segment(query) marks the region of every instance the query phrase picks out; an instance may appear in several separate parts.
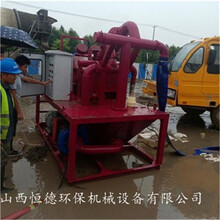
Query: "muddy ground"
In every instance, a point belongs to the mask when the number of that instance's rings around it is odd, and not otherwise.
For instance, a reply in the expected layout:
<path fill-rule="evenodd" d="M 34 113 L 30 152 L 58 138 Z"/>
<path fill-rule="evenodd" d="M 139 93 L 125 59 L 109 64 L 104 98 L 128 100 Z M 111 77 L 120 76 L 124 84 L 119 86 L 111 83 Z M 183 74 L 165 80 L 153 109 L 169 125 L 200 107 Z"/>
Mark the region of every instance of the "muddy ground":
<path fill-rule="evenodd" d="M 45 150 L 45 144 L 42 139 L 40 134 L 35 127 L 35 106 L 34 99 L 30 98 L 22 98 L 22 109 L 25 114 L 25 119 L 19 122 L 16 136 L 14 143 L 18 149 L 22 148 L 24 142 L 23 157 L 16 159 L 10 160 L 7 166 L 7 178 L 5 183 L 9 187 L 15 187 L 13 191 L 7 194 L 1 194 L 1 218 L 18 211 L 31 204 L 34 199 L 39 199 L 39 196 L 44 199 L 44 203 L 40 204 L 36 208 L 20 217 L 20 219 L 219 219 L 219 157 L 218 152 L 210 155 L 193 155 L 194 151 L 199 148 L 219 146 L 219 132 L 212 126 L 208 111 L 204 113 L 199 117 L 189 118 L 180 108 L 176 107 L 167 106 L 166 111 L 170 113 L 168 132 L 173 135 L 179 133 L 186 136 L 173 141 L 174 146 L 187 156 L 181 156 L 172 150 L 167 144 L 164 151 L 163 163 L 159 170 L 155 169 L 108 178 L 84 182 L 80 182 L 76 184 L 69 184 L 64 180 L 62 184 L 62 174 L 56 162 L 49 151 Z M 154 137 L 150 137 L 151 143 L 147 142 L 147 144 L 142 143 L 141 147 L 147 150 L 152 143 L 155 142 Z M 124 164 L 135 163 L 135 160 L 128 158 L 124 158 Z M 42 148 L 38 153 L 30 151 L 36 148 Z M 116 163 L 112 160 L 112 166 L 118 167 L 121 163 Z M 156 130 L 157 122 L 150 127 Z M 48 109 L 51 108 L 45 103 L 43 108 Z M 87 172 L 87 168 L 83 168 L 82 172 Z M 142 95 L 138 89 L 137 96 Z M 39 156 L 34 158 L 35 153 Z M 138 140 L 144 140 L 138 137 Z M 141 100 L 145 100 L 144 96 Z"/>

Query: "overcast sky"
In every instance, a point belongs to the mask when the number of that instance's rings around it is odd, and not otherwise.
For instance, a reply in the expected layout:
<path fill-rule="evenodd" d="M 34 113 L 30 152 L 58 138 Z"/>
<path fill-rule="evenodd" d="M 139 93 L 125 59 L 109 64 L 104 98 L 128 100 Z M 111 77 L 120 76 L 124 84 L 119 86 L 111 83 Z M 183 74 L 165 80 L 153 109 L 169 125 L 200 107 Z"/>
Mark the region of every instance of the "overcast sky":
<path fill-rule="evenodd" d="M 53 25 L 59 28 L 62 24 L 66 30 L 72 28 L 82 37 L 89 34 L 93 35 L 94 32 L 99 31 L 108 32 L 111 27 L 117 27 L 127 21 L 133 21 L 138 25 L 141 37 L 147 39 L 152 39 L 153 35 L 153 26 L 156 26 L 154 39 L 160 41 L 165 44 L 179 46 L 183 45 L 194 39 L 215 36 L 219 36 L 219 0 L 199 1 L 168 1 L 164 0 L 158 1 L 157 0 L 151 1 L 147 0 L 143 1 L 85 1 L 53 1 L 47 0 L 41 1 L 17 1 L 1 0 L 1 6 L 7 8 L 13 9 L 14 8 L 20 11 L 36 14 L 39 9 L 47 9 L 50 16 L 58 20 L 59 21 Z"/>

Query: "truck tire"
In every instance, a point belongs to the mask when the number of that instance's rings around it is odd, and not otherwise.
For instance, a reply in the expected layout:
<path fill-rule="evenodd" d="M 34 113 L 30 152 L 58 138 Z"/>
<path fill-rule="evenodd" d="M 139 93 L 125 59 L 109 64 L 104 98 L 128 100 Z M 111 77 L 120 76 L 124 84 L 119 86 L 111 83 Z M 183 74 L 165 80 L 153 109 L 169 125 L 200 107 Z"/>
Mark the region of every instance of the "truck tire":
<path fill-rule="evenodd" d="M 211 120 L 214 126 L 219 130 L 220 116 L 220 106 L 217 107 L 212 109 L 211 108 L 210 114 Z"/>
<path fill-rule="evenodd" d="M 198 115 L 202 114 L 207 110 L 198 109 L 183 107 L 181 107 L 184 112 L 190 115 L 195 116 L 193 115 Z"/>

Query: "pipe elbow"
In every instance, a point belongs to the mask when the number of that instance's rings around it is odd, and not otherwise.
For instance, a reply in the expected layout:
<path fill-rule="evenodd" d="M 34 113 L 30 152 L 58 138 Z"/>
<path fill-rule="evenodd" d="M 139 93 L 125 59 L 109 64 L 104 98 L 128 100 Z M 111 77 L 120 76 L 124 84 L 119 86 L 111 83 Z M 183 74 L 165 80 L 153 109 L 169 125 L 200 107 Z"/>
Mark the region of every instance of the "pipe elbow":
<path fill-rule="evenodd" d="M 130 71 L 131 69 L 132 78 L 131 79 L 131 83 L 134 84 L 136 82 L 137 70 L 134 65 L 132 65 Z"/>
<path fill-rule="evenodd" d="M 129 22 L 124 23 L 121 28 L 122 35 L 127 35 L 125 36 L 129 35 L 130 37 L 139 38 L 140 38 L 139 30 L 136 24 L 137 23 L 135 23 L 131 21 L 127 21 Z"/>
<path fill-rule="evenodd" d="M 127 22 L 122 25 L 123 26 L 118 27 L 114 27 L 110 29 L 109 33 L 114 34 L 122 35 L 127 36 L 129 35 L 130 37 L 139 38 L 140 38 L 140 36 L 139 31 L 137 26 L 134 22 L 130 21 Z"/>
<path fill-rule="evenodd" d="M 84 70 L 83 75 L 83 79 L 87 78 L 88 77 L 94 73 L 97 69 L 97 64 L 95 63 L 90 65 Z"/>
<path fill-rule="evenodd" d="M 98 42 L 102 40 L 103 38 L 104 40 L 104 36 L 102 32 L 95 32 L 93 36 L 93 40 L 96 42 Z"/>
<path fill-rule="evenodd" d="M 160 52 L 160 56 L 163 57 L 168 58 L 169 54 L 169 51 L 167 47 L 162 43 L 158 41 L 155 41 L 157 45 L 157 48 Z"/>

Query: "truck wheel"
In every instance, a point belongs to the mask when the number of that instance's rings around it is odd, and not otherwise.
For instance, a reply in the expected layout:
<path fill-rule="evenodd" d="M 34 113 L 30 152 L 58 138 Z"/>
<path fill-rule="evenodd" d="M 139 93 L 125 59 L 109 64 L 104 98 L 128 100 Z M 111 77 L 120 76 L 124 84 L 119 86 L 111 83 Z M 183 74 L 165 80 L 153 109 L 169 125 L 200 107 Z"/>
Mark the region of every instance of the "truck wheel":
<path fill-rule="evenodd" d="M 212 109 L 211 108 L 210 114 L 211 120 L 214 126 L 219 130 L 220 116 L 220 106 L 217 107 Z"/>
<path fill-rule="evenodd" d="M 193 116 L 194 115 L 199 115 L 205 112 L 207 110 L 197 109 L 189 108 L 185 107 L 181 107 L 184 112 L 188 114 Z"/>

